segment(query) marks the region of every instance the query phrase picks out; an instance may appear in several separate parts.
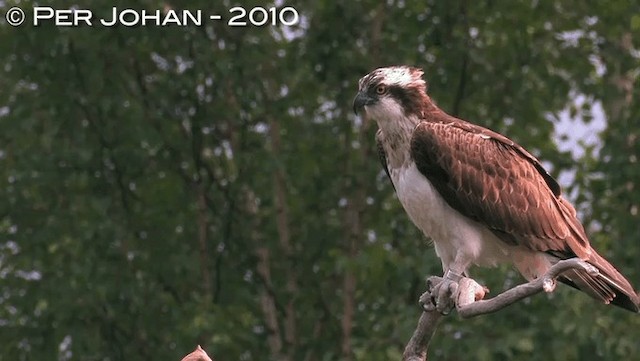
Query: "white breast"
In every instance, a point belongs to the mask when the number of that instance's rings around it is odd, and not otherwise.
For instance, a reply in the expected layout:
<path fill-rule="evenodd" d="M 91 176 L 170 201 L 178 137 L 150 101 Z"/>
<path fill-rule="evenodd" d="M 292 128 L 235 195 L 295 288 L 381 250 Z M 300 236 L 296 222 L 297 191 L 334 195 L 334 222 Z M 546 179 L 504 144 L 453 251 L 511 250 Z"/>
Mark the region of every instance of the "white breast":
<path fill-rule="evenodd" d="M 414 224 L 433 240 L 437 254 L 441 258 L 444 271 L 451 267 L 458 272 L 464 272 L 472 264 L 483 266 L 490 266 L 509 260 L 509 246 L 500 241 L 488 228 L 464 216 L 449 206 L 443 198 L 426 178 L 417 169 L 414 162 L 406 162 L 404 166 L 396 169 L 390 169 L 391 177 L 397 192 L 400 201 Z"/>

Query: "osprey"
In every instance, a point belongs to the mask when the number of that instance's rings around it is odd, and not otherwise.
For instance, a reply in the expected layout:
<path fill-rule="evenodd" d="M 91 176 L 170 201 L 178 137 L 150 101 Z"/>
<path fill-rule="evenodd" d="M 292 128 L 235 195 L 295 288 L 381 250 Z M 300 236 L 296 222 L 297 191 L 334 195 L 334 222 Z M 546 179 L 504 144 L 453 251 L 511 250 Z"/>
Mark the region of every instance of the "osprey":
<path fill-rule="evenodd" d="M 596 267 L 600 273 L 594 276 L 583 270 L 571 270 L 562 274 L 558 280 L 574 287 L 607 304 L 613 304 L 639 313 L 640 298 L 631 285 L 613 266 L 593 249 L 572 205 L 562 197 L 559 185 L 545 170 L 539 161 L 521 146 L 500 134 L 449 115 L 437 107 L 427 94 L 422 70 L 405 66 L 393 66 L 375 70 L 360 79 L 358 92 L 353 104 L 355 113 L 362 112 L 365 120 L 374 120 L 378 126 L 376 139 L 381 161 L 403 207 L 414 224 L 433 241 L 436 253 L 441 260 L 445 277 L 442 284 L 457 283 L 472 265 L 491 266 L 501 263 L 512 263 L 528 281 L 541 277 L 554 264 L 560 260 L 577 257 Z"/>

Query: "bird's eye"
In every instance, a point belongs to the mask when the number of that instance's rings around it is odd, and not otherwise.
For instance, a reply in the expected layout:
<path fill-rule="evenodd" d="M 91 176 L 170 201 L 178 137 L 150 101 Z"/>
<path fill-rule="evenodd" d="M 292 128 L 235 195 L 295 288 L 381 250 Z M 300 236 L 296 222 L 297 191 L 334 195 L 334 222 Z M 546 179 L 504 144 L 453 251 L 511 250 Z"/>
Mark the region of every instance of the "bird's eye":
<path fill-rule="evenodd" d="M 387 90 L 387 88 L 386 86 L 381 84 L 382 85 L 378 85 L 375 90 L 376 90 L 376 93 L 380 95 L 385 94 Z"/>

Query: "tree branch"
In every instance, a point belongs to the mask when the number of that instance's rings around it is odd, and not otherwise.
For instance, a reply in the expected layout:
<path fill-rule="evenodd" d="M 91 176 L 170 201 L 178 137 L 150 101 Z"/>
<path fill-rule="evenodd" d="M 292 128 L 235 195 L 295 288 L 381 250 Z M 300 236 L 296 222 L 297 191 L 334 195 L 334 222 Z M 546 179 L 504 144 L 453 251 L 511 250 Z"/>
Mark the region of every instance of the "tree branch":
<path fill-rule="evenodd" d="M 423 311 L 418 323 L 418 325 L 406 347 L 403 354 L 403 361 L 427 361 L 427 350 L 431 339 L 436 330 L 442 315 L 442 314 L 434 310 L 432 311 Z"/>
<path fill-rule="evenodd" d="M 196 183 L 195 188 L 197 200 L 197 217 L 196 221 L 197 225 L 197 238 L 199 250 L 199 257 L 204 294 L 210 302 L 213 298 L 211 274 L 209 264 L 209 253 L 207 241 L 208 235 L 207 236 L 208 223 L 207 216 L 206 193 L 204 186 L 201 181 Z"/>
<path fill-rule="evenodd" d="M 512 288 L 490 299 L 475 301 L 467 296 L 477 294 L 479 285 L 473 281 L 469 284 L 471 288 L 461 292 L 461 297 L 458 301 L 456 307 L 458 314 L 464 318 L 469 318 L 498 311 L 523 299 L 543 291 L 550 293 L 556 288 L 556 278 L 564 272 L 573 269 L 581 269 L 592 275 L 597 275 L 598 271 L 595 267 L 577 258 L 560 261 L 551 267 L 546 274 L 530 282 Z M 436 309 L 430 311 L 426 310 L 422 313 L 416 329 L 406 347 L 403 356 L 403 361 L 427 361 L 427 351 L 430 339 L 433 335 L 442 316 Z M 429 277 L 429 292 L 443 280 L 439 277 Z M 467 299 L 462 300 L 463 296 Z"/>
<path fill-rule="evenodd" d="M 289 215 L 290 214 L 287 199 L 287 183 L 285 171 L 280 163 L 281 153 L 281 132 L 280 123 L 270 116 L 269 123 L 269 133 L 271 140 L 271 152 L 274 158 L 279 164 L 273 172 L 272 177 L 276 210 L 276 224 L 280 246 L 285 256 L 287 269 L 286 282 L 286 288 L 288 301 L 285 307 L 284 334 L 284 340 L 287 344 L 287 360 L 292 360 L 297 341 L 296 311 L 294 307 L 294 303 L 295 299 L 298 295 L 298 285 L 297 274 L 294 270 L 294 246 L 292 243 Z"/>
<path fill-rule="evenodd" d="M 484 314 L 493 313 L 525 298 L 529 297 L 542 291 L 549 293 L 555 289 L 556 279 L 562 273 L 571 269 L 581 269 L 592 275 L 598 275 L 598 270 L 589 264 L 577 258 L 574 258 L 566 260 L 560 261 L 550 268 L 545 275 L 530 282 L 516 286 L 490 299 L 473 302 L 467 305 L 462 305 L 457 308 L 458 313 L 464 318 L 469 318 Z"/>

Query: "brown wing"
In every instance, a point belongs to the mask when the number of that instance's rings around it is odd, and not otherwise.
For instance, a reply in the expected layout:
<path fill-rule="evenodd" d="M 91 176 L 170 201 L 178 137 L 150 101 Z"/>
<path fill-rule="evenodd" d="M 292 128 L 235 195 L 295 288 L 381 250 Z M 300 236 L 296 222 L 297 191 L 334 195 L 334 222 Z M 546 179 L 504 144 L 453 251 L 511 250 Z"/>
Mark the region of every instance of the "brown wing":
<path fill-rule="evenodd" d="M 415 129 L 411 143 L 411 154 L 418 168 L 429 180 L 451 206 L 466 216 L 484 224 L 506 242 L 523 245 L 533 250 L 558 252 L 570 256 L 576 255 L 586 259 L 591 250 L 582 226 L 571 219 L 572 213 L 560 199 L 560 192 L 556 182 L 544 170 L 533 156 L 507 138 L 483 128 L 466 123 L 443 123 L 423 122 Z"/>
<path fill-rule="evenodd" d="M 559 185 L 544 169 L 538 160 L 520 146 L 502 135 L 452 117 L 453 121 L 435 122 L 424 121 L 417 126 L 411 139 L 411 155 L 421 173 L 430 181 L 451 207 L 468 217 L 485 225 L 501 239 L 508 243 L 521 245 L 533 250 L 547 252 L 561 259 L 578 257 L 591 263 L 603 273 L 602 277 L 594 278 L 583 272 L 575 272 L 565 275 L 564 281 L 607 303 L 613 302 L 631 310 L 638 311 L 638 296 L 625 278 L 591 248 L 583 227 L 577 218 L 575 209 L 561 197 Z"/>

